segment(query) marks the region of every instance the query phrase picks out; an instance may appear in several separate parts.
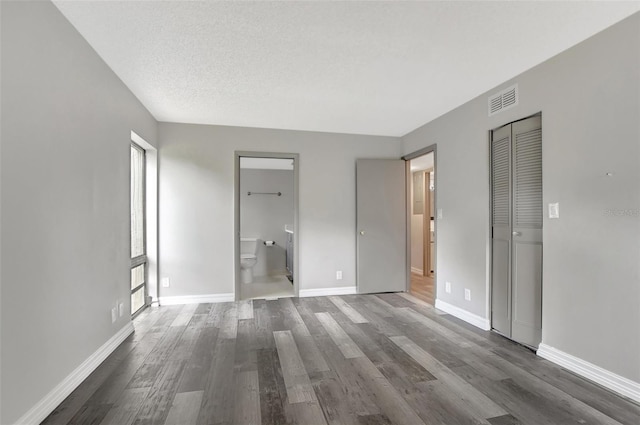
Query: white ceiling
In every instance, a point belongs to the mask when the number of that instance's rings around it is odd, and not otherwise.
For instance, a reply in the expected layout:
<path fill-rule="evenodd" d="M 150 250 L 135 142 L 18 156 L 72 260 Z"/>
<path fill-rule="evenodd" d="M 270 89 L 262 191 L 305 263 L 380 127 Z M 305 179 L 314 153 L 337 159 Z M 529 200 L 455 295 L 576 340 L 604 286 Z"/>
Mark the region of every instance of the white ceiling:
<path fill-rule="evenodd" d="M 227 125 L 380 135 L 401 136 L 626 17 L 640 9 L 639 1 L 614 2 L 440 1 L 415 2 L 383 1 L 280 2 L 124 1 L 53 1 L 57 6 L 158 121 Z"/>

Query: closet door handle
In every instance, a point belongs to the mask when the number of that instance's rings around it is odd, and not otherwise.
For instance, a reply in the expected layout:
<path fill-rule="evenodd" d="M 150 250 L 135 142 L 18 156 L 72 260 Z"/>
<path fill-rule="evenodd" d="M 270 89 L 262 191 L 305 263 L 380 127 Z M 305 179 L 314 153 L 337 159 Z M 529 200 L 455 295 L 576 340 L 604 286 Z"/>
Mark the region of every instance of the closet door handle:
<path fill-rule="evenodd" d="M 517 231 L 513 231 L 512 234 L 514 236 L 521 236 L 522 234 L 521 232 Z"/>

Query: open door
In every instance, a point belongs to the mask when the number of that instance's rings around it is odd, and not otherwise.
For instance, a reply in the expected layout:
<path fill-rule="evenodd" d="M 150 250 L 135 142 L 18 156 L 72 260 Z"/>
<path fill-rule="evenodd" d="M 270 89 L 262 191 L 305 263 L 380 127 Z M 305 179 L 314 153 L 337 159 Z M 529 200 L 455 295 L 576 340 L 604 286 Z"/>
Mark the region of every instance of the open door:
<path fill-rule="evenodd" d="M 357 207 L 357 293 L 399 292 L 406 290 L 406 211 L 405 190 L 406 178 L 405 161 L 384 159 L 358 159 L 356 165 Z"/>

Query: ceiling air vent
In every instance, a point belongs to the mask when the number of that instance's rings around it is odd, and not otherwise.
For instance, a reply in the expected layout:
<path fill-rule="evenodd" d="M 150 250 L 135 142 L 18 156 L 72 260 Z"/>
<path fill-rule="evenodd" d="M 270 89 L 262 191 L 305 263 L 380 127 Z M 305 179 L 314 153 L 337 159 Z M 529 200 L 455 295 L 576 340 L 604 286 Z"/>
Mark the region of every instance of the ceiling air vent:
<path fill-rule="evenodd" d="M 518 86 L 517 84 L 503 90 L 495 95 L 489 97 L 488 102 L 488 113 L 490 117 L 495 114 L 515 106 L 518 105 Z"/>

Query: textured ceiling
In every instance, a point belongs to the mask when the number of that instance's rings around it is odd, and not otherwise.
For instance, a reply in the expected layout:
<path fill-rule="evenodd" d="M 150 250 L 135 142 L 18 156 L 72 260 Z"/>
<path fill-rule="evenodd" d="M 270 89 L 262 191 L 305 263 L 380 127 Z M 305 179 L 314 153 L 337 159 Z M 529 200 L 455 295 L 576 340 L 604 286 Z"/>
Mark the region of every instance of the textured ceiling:
<path fill-rule="evenodd" d="M 443 1 L 435 2 L 264 2 L 132 1 L 53 1 L 62 12 L 156 118 L 161 121 L 400 136 L 441 115 L 639 10 L 640 2 L 520 2 Z"/>

